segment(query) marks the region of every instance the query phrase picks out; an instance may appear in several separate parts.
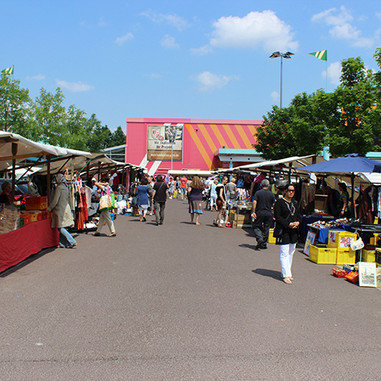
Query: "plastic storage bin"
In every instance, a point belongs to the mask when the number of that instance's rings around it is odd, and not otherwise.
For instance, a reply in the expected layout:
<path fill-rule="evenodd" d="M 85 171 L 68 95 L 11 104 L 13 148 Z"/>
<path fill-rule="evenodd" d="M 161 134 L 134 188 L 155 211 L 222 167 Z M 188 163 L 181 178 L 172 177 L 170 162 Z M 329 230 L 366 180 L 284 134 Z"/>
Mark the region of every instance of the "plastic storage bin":
<path fill-rule="evenodd" d="M 375 255 L 376 251 L 374 250 L 372 250 L 362 249 L 361 260 L 363 262 L 375 262 Z"/>
<path fill-rule="evenodd" d="M 268 243 L 276 243 L 276 238 L 273 236 L 274 230 L 272 227 L 269 232 L 268 241 Z"/>
<path fill-rule="evenodd" d="M 322 246 L 318 247 L 319 246 L 310 245 L 309 252 L 309 260 L 318 264 L 336 264 L 337 250 L 336 248 L 330 248 Z"/>
<path fill-rule="evenodd" d="M 339 231 L 331 230 L 329 231 L 328 242 L 328 247 L 335 248 L 349 248 L 352 240 L 357 240 L 357 235 L 358 234 L 345 231 Z"/>
<path fill-rule="evenodd" d="M 352 264 L 356 263 L 356 252 L 351 250 L 348 248 L 338 248 L 337 251 L 336 264 L 339 265 L 348 264 Z"/>

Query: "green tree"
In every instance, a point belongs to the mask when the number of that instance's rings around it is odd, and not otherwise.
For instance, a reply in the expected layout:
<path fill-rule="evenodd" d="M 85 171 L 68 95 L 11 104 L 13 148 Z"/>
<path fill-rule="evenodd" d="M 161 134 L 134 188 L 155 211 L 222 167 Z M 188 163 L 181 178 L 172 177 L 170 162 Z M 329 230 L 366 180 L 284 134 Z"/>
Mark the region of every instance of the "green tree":
<path fill-rule="evenodd" d="M 320 151 L 323 147 L 325 129 L 319 104 L 323 104 L 323 100 L 326 100 L 326 94 L 321 90 L 316 94 L 308 95 L 305 93 L 297 95 L 292 101 L 289 107 L 281 109 L 274 105 L 271 112 L 264 116 L 264 122 L 257 130 L 256 138 L 257 142 L 254 148 L 263 153 L 263 157 L 268 160 L 298 155 L 303 155 L 314 154 Z"/>
<path fill-rule="evenodd" d="M 89 118 L 87 122 L 90 133 L 87 140 L 87 147 L 90 152 L 100 152 L 104 149 L 110 146 L 110 143 L 112 134 L 107 126 L 102 126 L 101 122 L 97 119 L 95 114 L 92 114 L 90 118 Z"/>
<path fill-rule="evenodd" d="M 374 54 L 374 57 L 378 66 L 379 70 L 378 72 L 374 73 L 375 96 L 376 100 L 376 105 L 373 109 L 371 116 L 371 122 L 374 129 L 375 137 L 375 150 L 381 150 L 381 48 L 377 48 Z"/>
<path fill-rule="evenodd" d="M 110 147 L 112 147 L 126 144 L 126 136 L 123 131 L 121 127 L 119 126 L 112 134 L 110 143 Z"/>
<path fill-rule="evenodd" d="M 70 105 L 66 113 L 67 118 L 66 121 L 66 128 L 68 132 L 68 138 L 67 147 L 69 148 L 81 150 L 87 150 L 88 146 L 87 142 L 92 131 L 91 127 L 84 111 L 77 109 L 74 105 Z"/>
<path fill-rule="evenodd" d="M 334 97 L 336 105 L 336 109 L 325 120 L 328 132 L 327 141 L 330 153 L 334 158 L 349 153 L 357 153 L 364 155 L 368 152 L 375 149 L 375 137 L 377 129 L 374 125 L 375 119 L 376 93 L 374 76 L 370 71 L 366 70 L 363 62 L 360 57 L 355 58 L 350 58 L 342 61 L 342 73 L 339 85 L 334 92 Z"/>
<path fill-rule="evenodd" d="M 20 81 L 13 79 L 11 75 L 9 74 L 2 73 L 0 79 L 0 130 L 17 133 L 27 137 L 32 137 L 28 130 L 28 116 L 32 102 L 29 96 L 29 90 L 20 87 Z"/>
<path fill-rule="evenodd" d="M 67 129 L 67 117 L 66 110 L 63 104 L 64 100 L 64 96 L 60 88 L 57 88 L 55 94 L 50 93 L 43 88 L 40 91 L 40 96 L 36 98 L 34 105 L 34 121 L 40 133 L 40 141 L 53 145 L 56 145 L 62 147 L 68 147 L 68 144 L 70 135 Z"/>

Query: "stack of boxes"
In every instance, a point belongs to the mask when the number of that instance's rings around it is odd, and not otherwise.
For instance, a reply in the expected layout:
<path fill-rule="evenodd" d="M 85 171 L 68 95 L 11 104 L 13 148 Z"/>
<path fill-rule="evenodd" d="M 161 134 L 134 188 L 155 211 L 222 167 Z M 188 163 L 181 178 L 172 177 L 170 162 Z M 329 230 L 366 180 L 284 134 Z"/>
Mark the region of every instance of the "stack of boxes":
<path fill-rule="evenodd" d="M 27 197 L 25 207 L 26 210 L 20 213 L 19 228 L 33 222 L 39 221 L 51 218 L 51 213 L 46 210 L 47 206 L 47 197 Z"/>
<path fill-rule="evenodd" d="M 356 263 L 356 252 L 350 249 L 350 243 L 357 239 L 357 234 L 345 231 L 335 231 L 333 230 L 329 232 L 328 242 L 328 246 L 322 245 L 310 245 L 309 255 L 309 259 L 314 262 L 320 264 L 335 264 L 339 265 L 348 264 L 352 264 Z"/>

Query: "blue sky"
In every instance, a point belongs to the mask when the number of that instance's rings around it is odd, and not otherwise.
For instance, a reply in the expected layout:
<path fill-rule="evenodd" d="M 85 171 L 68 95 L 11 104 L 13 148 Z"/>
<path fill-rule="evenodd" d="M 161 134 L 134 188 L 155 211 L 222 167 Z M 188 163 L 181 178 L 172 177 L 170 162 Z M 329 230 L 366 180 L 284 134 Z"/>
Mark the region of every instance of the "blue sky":
<path fill-rule="evenodd" d="M 337 85 L 340 74 L 340 60 L 360 56 L 369 69 L 378 70 L 373 57 L 376 48 L 381 46 L 381 1 L 311 1 L 197 0 L 64 0 L 0 0 L 2 12 L 0 51 L 0 68 L 15 66 L 15 78 L 21 80 L 21 86 L 29 89 L 33 99 L 38 96 L 41 86 L 53 93 L 58 86 L 63 90 L 67 106 L 73 104 L 89 116 L 93 113 L 112 130 L 121 125 L 124 130 L 126 117 L 193 118 L 224 119 L 261 119 L 275 104 L 279 105 L 280 76 L 280 59 L 268 59 L 273 51 L 295 52 L 291 60 L 283 60 L 283 107 L 297 94 L 303 92 L 311 93 L 322 87 L 331 92 Z M 325 49 L 329 52 L 327 64 L 308 54 Z M 327 67 L 327 88 L 325 73 Z"/>

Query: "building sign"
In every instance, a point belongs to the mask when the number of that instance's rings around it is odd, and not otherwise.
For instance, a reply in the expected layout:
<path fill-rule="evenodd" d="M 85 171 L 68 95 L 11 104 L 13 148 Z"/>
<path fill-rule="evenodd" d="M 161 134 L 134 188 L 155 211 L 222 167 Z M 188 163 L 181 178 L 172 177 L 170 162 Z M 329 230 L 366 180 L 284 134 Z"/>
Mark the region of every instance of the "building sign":
<path fill-rule="evenodd" d="M 163 125 L 147 125 L 147 156 L 148 160 L 169 161 L 182 161 L 183 139 L 183 124 L 172 125 L 166 123 Z"/>

